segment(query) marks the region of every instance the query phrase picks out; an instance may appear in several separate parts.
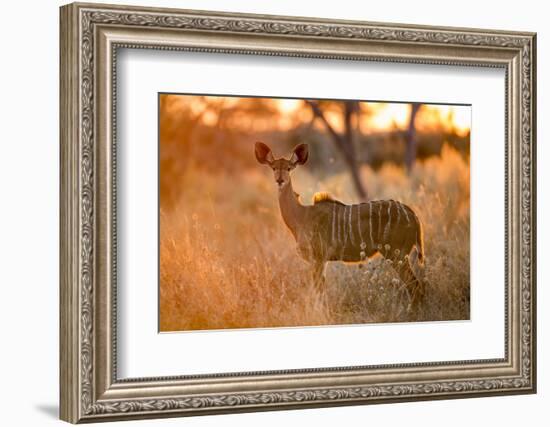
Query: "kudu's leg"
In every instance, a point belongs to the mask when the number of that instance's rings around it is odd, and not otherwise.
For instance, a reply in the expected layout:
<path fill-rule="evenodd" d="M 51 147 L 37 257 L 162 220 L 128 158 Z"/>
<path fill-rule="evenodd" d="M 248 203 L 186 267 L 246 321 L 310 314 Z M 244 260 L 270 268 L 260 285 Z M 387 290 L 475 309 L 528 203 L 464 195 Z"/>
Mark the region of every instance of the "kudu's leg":
<path fill-rule="evenodd" d="M 312 279 L 313 283 L 317 290 L 321 293 L 325 293 L 325 277 L 324 273 L 325 269 L 325 262 L 315 261 L 317 262 L 312 263 Z"/>
<path fill-rule="evenodd" d="M 422 307 L 424 298 L 425 286 L 424 282 L 419 273 L 421 267 L 419 266 L 412 267 L 408 256 L 399 263 L 397 270 L 401 279 L 405 284 L 410 302 L 410 310 L 413 317 L 417 318 L 420 314 L 420 308 Z"/>
<path fill-rule="evenodd" d="M 312 265 L 312 278 L 316 291 L 316 304 L 318 303 L 324 310 L 330 317 L 332 310 L 326 290 L 325 272 L 326 262 L 314 262 Z"/>

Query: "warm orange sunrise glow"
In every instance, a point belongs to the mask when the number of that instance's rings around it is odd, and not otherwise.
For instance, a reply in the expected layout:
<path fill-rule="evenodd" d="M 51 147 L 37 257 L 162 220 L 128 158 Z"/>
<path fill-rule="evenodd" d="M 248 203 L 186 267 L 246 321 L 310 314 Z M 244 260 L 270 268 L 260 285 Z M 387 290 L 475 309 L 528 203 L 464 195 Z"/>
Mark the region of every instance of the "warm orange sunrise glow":
<path fill-rule="evenodd" d="M 459 320 L 470 318 L 470 106 L 418 103 L 191 95 L 163 95 L 159 97 L 159 324 L 162 332 L 183 331 Z M 420 285 L 426 287 L 426 296 L 415 300 Z"/>
<path fill-rule="evenodd" d="M 466 106 L 438 105 L 425 104 L 422 111 L 417 115 L 417 128 L 426 131 L 434 130 L 439 127 L 447 131 L 453 131 L 460 136 L 466 136 L 470 131 L 470 107 Z M 405 103 L 386 103 L 368 102 L 368 109 L 370 114 L 363 117 L 361 127 L 366 131 L 380 132 L 394 129 L 405 130 L 409 124 L 411 104 Z M 311 111 L 304 112 L 304 101 L 293 99 L 276 99 L 275 103 L 281 115 L 278 122 L 279 129 L 289 129 L 298 122 L 311 121 Z M 340 114 L 327 112 L 327 119 L 337 131 L 341 131 L 343 127 Z"/>
<path fill-rule="evenodd" d="M 438 127 L 442 127 L 446 131 L 455 131 L 459 136 L 464 136 L 469 133 L 471 125 L 470 107 L 466 106 L 434 105 L 424 104 L 418 115 L 416 124 L 418 129 L 428 131 L 433 130 Z M 410 104 L 374 103 L 371 105 L 374 110 L 374 114 L 365 120 L 365 129 L 374 129 L 378 131 L 385 131 L 393 128 L 403 130 L 408 127 L 411 107 Z"/>
<path fill-rule="evenodd" d="M 285 114 L 290 114 L 300 107 L 303 101 L 295 99 L 277 99 L 276 102 L 277 102 L 277 106 L 280 111 Z"/>
<path fill-rule="evenodd" d="M 244 114 L 242 119 L 232 121 L 231 126 L 243 129 L 253 129 L 257 131 L 282 130 L 290 130 L 298 125 L 310 123 L 313 117 L 313 113 L 304 101 L 299 99 L 274 99 L 264 98 L 262 102 L 271 109 L 272 113 L 258 117 L 251 121 Z M 416 128 L 422 131 L 430 132 L 441 129 L 447 132 L 453 132 L 460 136 L 466 136 L 470 131 L 471 123 L 470 106 L 465 106 L 424 104 L 416 117 Z M 406 130 L 409 125 L 411 107 L 410 103 L 362 102 L 363 110 L 361 117 L 361 129 L 366 133 L 374 133 L 395 130 Z M 201 122 L 207 126 L 217 126 L 220 114 L 224 110 L 238 108 L 253 108 L 253 102 L 258 102 L 258 98 L 249 98 L 202 96 L 187 96 L 185 97 L 174 97 L 178 100 L 172 105 L 173 109 L 187 108 Z M 326 118 L 336 131 L 343 131 L 342 115 L 338 111 L 326 111 Z M 322 128 L 323 124 L 318 121 L 313 122 L 317 128 Z"/>
<path fill-rule="evenodd" d="M 408 124 L 410 111 L 410 104 L 401 104 L 377 103 L 373 103 L 372 106 L 374 114 L 366 120 L 365 127 L 368 128 L 373 128 L 379 130 L 391 129 L 393 127 L 400 129 L 405 129 Z"/>

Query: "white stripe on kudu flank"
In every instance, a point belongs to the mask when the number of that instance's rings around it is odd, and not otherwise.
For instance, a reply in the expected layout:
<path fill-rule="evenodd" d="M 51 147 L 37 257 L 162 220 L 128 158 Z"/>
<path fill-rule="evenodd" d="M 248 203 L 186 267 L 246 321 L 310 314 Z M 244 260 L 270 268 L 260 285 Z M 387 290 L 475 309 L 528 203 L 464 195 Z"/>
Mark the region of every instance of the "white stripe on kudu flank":
<path fill-rule="evenodd" d="M 340 220 L 338 226 L 338 231 L 343 234 L 341 234 L 340 235 L 342 239 L 341 243 L 344 243 L 345 239 L 344 241 L 345 238 L 343 233 L 346 231 L 346 226 L 344 223 L 342 227 L 342 221 L 345 221 L 346 219 L 346 208 L 344 205 L 344 209 L 340 208 L 341 214 L 339 218 Z"/>
<path fill-rule="evenodd" d="M 393 202 L 391 199 L 388 203 L 388 221 L 386 225 L 384 230 L 383 241 L 386 242 L 387 242 L 388 235 L 391 225 L 391 209 Z"/>
<path fill-rule="evenodd" d="M 349 208 L 349 217 L 348 221 L 349 225 L 349 230 L 351 243 L 354 245 L 355 244 L 355 240 L 352 227 L 352 216 L 353 206 L 352 204 Z"/>
<path fill-rule="evenodd" d="M 339 206 L 338 208 L 337 211 L 338 216 L 337 217 L 337 226 L 338 242 L 340 245 L 341 241 L 341 223 L 340 214 L 341 210 Z"/>
<path fill-rule="evenodd" d="M 399 226 L 400 218 L 400 207 L 402 205 L 398 202 L 396 202 L 397 206 L 397 210 L 396 208 L 397 214 L 397 219 L 396 226 Z"/>
<path fill-rule="evenodd" d="M 407 222 L 407 225 L 410 224 L 410 221 L 408 213 L 406 207 L 403 205 L 401 205 L 401 207 L 403 210 L 404 211 Z"/>
<path fill-rule="evenodd" d="M 381 244 L 382 242 L 382 226 L 381 222 L 382 212 L 382 202 L 379 202 L 378 204 L 379 208 L 378 213 L 378 223 L 377 238 L 378 244 Z"/>
<path fill-rule="evenodd" d="M 336 233 L 335 235 L 336 229 L 335 231 L 336 209 L 336 203 L 333 203 L 332 218 L 332 242 L 333 244 L 335 243 Z"/>
<path fill-rule="evenodd" d="M 374 244 L 372 230 L 372 204 L 373 203 L 369 202 L 369 235 L 370 239 L 371 249 L 375 249 Z"/>
<path fill-rule="evenodd" d="M 335 215 L 335 229 L 336 239 L 337 245 L 339 242 L 339 225 L 338 218 L 339 212 L 339 208 L 337 205 Z"/>
<path fill-rule="evenodd" d="M 347 213 L 349 206 L 347 205 L 344 206 L 343 219 L 343 232 L 344 240 L 344 244 L 345 246 L 348 240 L 347 225 L 347 220 L 348 216 Z"/>
<path fill-rule="evenodd" d="M 361 244 L 362 243 L 364 242 L 361 227 L 361 204 L 357 204 L 357 223 L 358 233 L 360 240 Z"/>

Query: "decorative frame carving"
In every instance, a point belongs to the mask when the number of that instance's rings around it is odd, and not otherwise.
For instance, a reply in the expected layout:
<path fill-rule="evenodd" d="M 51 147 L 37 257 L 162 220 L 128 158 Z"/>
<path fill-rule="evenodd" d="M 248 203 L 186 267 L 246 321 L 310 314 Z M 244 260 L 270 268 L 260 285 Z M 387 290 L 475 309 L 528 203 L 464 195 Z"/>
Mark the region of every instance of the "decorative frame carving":
<path fill-rule="evenodd" d="M 87 4 L 73 4 L 61 7 L 61 82 L 60 86 L 61 184 L 61 219 L 60 342 L 61 419 L 74 422 L 200 414 L 461 397 L 501 394 L 533 393 L 536 389 L 535 290 L 536 246 L 535 121 L 535 34 L 525 33 L 343 21 Z M 116 127 L 116 51 L 120 47 L 360 60 L 498 67 L 506 69 L 506 243 L 506 326 L 504 359 L 451 362 L 246 373 L 185 377 L 117 380 L 116 373 L 116 204 L 114 135 Z"/>

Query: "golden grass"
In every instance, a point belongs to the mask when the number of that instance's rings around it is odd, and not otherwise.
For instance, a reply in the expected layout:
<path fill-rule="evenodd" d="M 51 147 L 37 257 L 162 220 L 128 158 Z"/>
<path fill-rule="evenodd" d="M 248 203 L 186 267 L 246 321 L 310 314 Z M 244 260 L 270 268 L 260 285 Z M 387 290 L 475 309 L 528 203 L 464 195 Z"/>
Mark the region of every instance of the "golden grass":
<path fill-rule="evenodd" d="M 160 259 L 160 315 L 161 331 L 237 328 L 351 324 L 373 322 L 396 322 L 412 320 L 407 310 L 408 300 L 396 273 L 380 257 L 363 266 L 334 262 L 328 264 L 326 298 L 321 297 L 310 282 L 308 265 L 296 252 L 294 239 L 281 219 L 277 199 L 277 192 L 270 171 L 259 166 L 255 169 L 235 174 L 214 174 L 198 169 L 189 169 L 179 184 L 185 187 L 184 195 L 175 209 L 161 214 Z M 469 319 L 469 166 L 455 150 L 445 147 L 440 158 L 433 158 L 418 164 L 409 178 L 400 167 L 387 165 L 375 173 L 367 167 L 361 171 L 373 199 L 393 198 L 408 204 L 417 212 L 425 228 L 427 296 L 421 311 L 421 320 Z M 310 203 L 312 194 L 320 190 L 328 191 L 346 203 L 356 202 L 348 174 L 333 175 L 320 181 L 299 168 L 293 175 L 294 188 L 301 194 L 303 203 Z"/>

